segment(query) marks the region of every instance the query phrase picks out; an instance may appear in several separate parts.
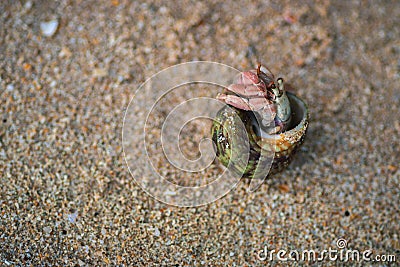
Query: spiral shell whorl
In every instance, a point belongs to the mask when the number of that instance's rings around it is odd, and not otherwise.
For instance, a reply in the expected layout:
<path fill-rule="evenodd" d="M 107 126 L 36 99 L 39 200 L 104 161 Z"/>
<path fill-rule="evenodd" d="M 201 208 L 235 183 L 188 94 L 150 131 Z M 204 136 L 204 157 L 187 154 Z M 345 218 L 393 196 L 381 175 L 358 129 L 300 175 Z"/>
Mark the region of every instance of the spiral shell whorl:
<path fill-rule="evenodd" d="M 265 176 L 279 172 L 289 165 L 297 149 L 300 147 L 304 140 L 308 126 L 309 118 L 309 113 L 306 104 L 299 98 L 292 93 L 288 93 L 293 114 L 293 118 L 292 123 L 288 130 L 282 133 L 265 136 L 261 137 L 256 133 L 255 120 L 254 114 L 250 111 L 246 111 L 227 106 L 221 109 L 218 113 L 212 127 L 212 137 L 216 146 L 217 156 L 220 161 L 227 167 L 230 162 L 232 153 L 234 148 L 236 153 L 243 153 L 247 152 L 249 155 L 249 159 L 247 163 L 241 162 L 231 162 L 234 168 L 235 172 L 246 177 L 252 178 L 256 169 L 264 166 L 269 167 L 262 159 L 262 150 L 274 152 L 274 156 L 270 170 L 265 170 Z M 246 133 L 238 133 L 235 125 L 239 125 L 239 123 L 243 123 L 245 127 Z M 249 142 L 249 151 L 243 151 L 243 146 L 240 145 L 245 142 Z"/>

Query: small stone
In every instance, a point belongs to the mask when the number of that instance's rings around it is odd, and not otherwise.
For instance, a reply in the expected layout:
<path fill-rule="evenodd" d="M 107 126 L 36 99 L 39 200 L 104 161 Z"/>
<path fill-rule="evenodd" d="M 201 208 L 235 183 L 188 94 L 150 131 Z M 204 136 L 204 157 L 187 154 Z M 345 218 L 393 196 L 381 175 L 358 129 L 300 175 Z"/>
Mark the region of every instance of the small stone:
<path fill-rule="evenodd" d="M 279 186 L 278 184 L 278 189 L 283 192 L 286 193 L 290 191 L 290 189 L 288 185 L 284 184 L 280 184 Z"/>
<path fill-rule="evenodd" d="M 9 84 L 9 86 L 8 84 L 6 88 L 7 90 L 8 91 L 13 91 L 14 89 L 14 85 L 13 84 Z"/>
<path fill-rule="evenodd" d="M 388 165 L 387 167 L 390 172 L 395 173 L 397 170 L 397 166 L 392 165 Z"/>
<path fill-rule="evenodd" d="M 48 226 L 47 226 L 43 228 L 43 230 L 46 234 L 50 234 L 52 232 L 52 228 Z"/>
<path fill-rule="evenodd" d="M 53 80 L 49 85 L 51 86 L 49 87 L 55 87 L 57 84 L 57 82 Z"/>
<path fill-rule="evenodd" d="M 304 203 L 305 199 L 305 197 L 304 193 L 300 192 L 299 192 L 296 197 L 296 202 L 301 204 Z"/>
<path fill-rule="evenodd" d="M 174 191 L 166 190 L 164 193 L 164 195 L 168 196 L 172 196 L 176 195 L 176 192 Z"/>
<path fill-rule="evenodd" d="M 64 58 L 69 58 L 72 54 L 72 52 L 66 47 L 62 47 L 60 53 L 59 52 L 59 57 L 63 58 L 66 57 Z"/>
<path fill-rule="evenodd" d="M 76 219 L 78 215 L 78 214 L 76 211 L 75 213 L 69 214 L 68 213 L 67 217 L 70 223 L 75 223 Z"/>
<path fill-rule="evenodd" d="M 29 10 L 30 10 L 32 6 L 32 2 L 31 1 L 27 1 L 24 6 L 24 9 L 28 11 Z"/>
<path fill-rule="evenodd" d="M 94 69 L 92 74 L 93 74 L 94 77 L 103 77 L 107 76 L 108 73 L 106 69 L 101 68 L 98 68 Z"/>
<path fill-rule="evenodd" d="M 158 237 L 159 235 L 160 237 L 160 232 L 158 228 L 156 227 L 154 230 L 154 235 Z"/>
<path fill-rule="evenodd" d="M 44 36 L 49 37 L 53 36 L 57 30 L 58 26 L 58 21 L 56 20 L 50 20 L 52 21 L 45 22 L 41 22 L 40 24 L 40 28 Z"/>

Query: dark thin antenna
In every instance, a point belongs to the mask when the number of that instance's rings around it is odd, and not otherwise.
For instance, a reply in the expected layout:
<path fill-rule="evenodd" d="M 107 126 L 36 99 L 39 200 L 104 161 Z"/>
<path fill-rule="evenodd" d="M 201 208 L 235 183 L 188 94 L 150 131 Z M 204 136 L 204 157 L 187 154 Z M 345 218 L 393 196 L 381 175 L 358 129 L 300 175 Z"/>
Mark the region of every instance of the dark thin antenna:
<path fill-rule="evenodd" d="M 260 57 L 259 59 L 258 53 L 256 48 L 253 44 L 249 44 L 248 48 L 247 46 L 246 57 L 248 61 L 250 66 L 255 66 L 257 62 L 260 62 Z"/>

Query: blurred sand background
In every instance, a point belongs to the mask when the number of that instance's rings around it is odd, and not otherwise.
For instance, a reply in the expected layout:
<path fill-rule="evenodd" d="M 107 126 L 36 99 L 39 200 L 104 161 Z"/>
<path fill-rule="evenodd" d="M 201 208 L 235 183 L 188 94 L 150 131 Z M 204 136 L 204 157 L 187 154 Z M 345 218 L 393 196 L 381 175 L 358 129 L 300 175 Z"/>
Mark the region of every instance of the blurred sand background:
<path fill-rule="evenodd" d="M 183 1 L 175 4 L 159 1 L 142 3 L 119 0 L 107 1 L 1 1 L 0 10 L 0 266 L 91 266 L 95 265 L 144 266 L 151 264 L 177 265 L 250 266 L 265 265 L 254 254 L 262 248 L 294 250 L 335 248 L 337 238 L 346 238 L 351 249 L 372 249 L 374 254 L 395 254 L 400 261 L 399 223 L 400 95 L 400 3 L 396 1 L 298 1 L 251 2 Z M 248 194 L 244 182 L 225 197 L 211 204 L 196 208 L 177 208 L 158 202 L 141 190 L 129 174 L 122 153 L 121 135 L 124 112 L 136 88 L 154 73 L 174 64 L 195 60 L 217 61 L 245 71 L 254 67 L 254 58 L 260 58 L 275 74 L 283 77 L 295 87 L 295 92 L 309 104 L 311 120 L 305 143 L 288 169 L 266 181 L 256 192 Z M 57 24 L 56 31 L 45 35 L 40 23 L 53 21 Z M 204 130 L 193 127 L 193 136 Z"/>

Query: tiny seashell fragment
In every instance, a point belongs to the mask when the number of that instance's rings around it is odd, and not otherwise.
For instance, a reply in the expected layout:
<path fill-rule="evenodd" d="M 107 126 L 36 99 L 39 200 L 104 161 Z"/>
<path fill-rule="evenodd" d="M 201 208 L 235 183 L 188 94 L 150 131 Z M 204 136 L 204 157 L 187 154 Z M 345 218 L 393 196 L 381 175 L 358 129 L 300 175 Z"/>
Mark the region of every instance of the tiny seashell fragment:
<path fill-rule="evenodd" d="M 49 37 L 53 36 L 57 30 L 58 26 L 58 21 L 56 20 L 52 20 L 47 22 L 42 22 L 40 23 L 40 27 L 41 31 L 44 36 Z"/>

